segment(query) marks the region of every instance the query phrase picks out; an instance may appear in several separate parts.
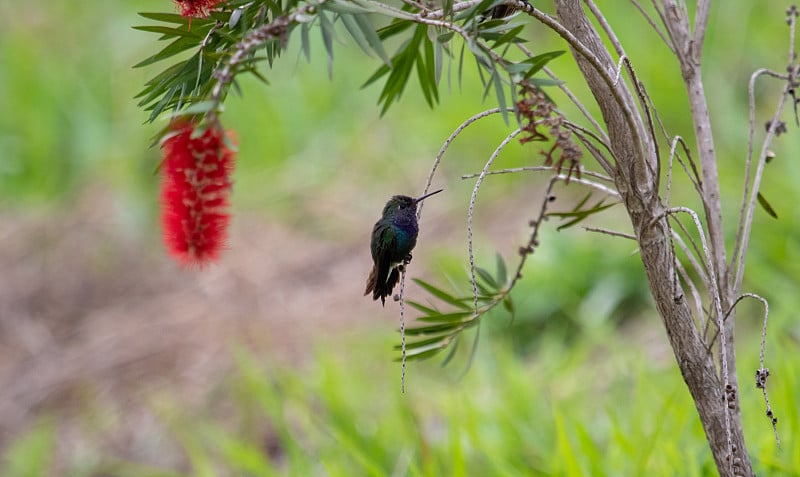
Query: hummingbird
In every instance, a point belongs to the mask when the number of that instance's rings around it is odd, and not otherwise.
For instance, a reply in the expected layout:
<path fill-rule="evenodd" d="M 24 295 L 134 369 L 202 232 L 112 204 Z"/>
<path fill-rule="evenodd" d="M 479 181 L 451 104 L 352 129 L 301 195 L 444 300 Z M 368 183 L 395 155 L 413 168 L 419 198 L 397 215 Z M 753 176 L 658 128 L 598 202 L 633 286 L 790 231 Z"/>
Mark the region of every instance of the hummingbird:
<path fill-rule="evenodd" d="M 373 300 L 380 299 L 385 307 L 385 297 L 390 295 L 399 278 L 403 265 L 411 261 L 411 252 L 415 246 L 418 234 L 417 209 L 417 204 L 426 198 L 443 191 L 440 189 L 417 198 L 401 195 L 392 196 L 384 207 L 381 218 L 374 225 L 371 237 L 371 253 L 374 264 L 366 283 L 365 296 L 372 292 Z"/>

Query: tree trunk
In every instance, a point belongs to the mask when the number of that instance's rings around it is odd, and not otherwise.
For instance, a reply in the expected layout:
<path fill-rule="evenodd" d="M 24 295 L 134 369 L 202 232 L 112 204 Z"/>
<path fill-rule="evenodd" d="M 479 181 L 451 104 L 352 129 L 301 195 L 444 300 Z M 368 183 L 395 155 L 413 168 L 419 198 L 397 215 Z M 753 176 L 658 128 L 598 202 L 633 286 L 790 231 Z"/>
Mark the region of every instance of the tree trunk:
<path fill-rule="evenodd" d="M 579 0 L 556 0 L 555 5 L 560 22 L 586 49 L 582 51 L 573 47 L 572 52 L 601 110 L 616 163 L 616 184 L 630 217 L 640 248 L 640 254 L 657 308 L 665 327 L 679 367 L 694 401 L 719 472 L 721 476 L 753 475 L 750 460 L 745 447 L 737 401 L 732 401 L 734 409 L 730 413 L 725 404 L 722 382 L 715 367 L 713 354 L 708 352 L 696 327 L 675 269 L 675 257 L 670 240 L 670 230 L 658 192 L 655 145 L 650 132 L 646 128 L 632 95 L 624 80 L 614 81 L 617 76 L 617 62 L 612 60 L 598 33 L 586 16 Z M 729 456 L 725 412 L 729 412 L 733 456 Z M 727 293 L 723 287 L 721 294 Z"/>

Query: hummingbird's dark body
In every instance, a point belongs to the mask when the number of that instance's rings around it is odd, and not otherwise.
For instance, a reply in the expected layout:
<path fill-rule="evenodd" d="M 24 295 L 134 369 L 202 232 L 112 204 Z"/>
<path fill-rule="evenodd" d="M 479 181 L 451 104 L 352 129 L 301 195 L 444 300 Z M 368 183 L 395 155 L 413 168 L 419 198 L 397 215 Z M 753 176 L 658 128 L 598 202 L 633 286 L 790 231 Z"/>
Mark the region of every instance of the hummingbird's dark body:
<path fill-rule="evenodd" d="M 373 229 L 371 239 L 371 252 L 374 264 L 366 284 L 365 296 L 372 292 L 373 300 L 380 298 L 385 305 L 385 297 L 390 295 L 399 278 L 399 266 L 411 259 L 411 252 L 415 246 L 418 234 L 417 211 L 417 203 L 429 196 L 442 191 L 441 190 L 416 198 L 400 195 L 393 196 L 386 204 L 383 210 L 381 219 L 376 222 Z"/>

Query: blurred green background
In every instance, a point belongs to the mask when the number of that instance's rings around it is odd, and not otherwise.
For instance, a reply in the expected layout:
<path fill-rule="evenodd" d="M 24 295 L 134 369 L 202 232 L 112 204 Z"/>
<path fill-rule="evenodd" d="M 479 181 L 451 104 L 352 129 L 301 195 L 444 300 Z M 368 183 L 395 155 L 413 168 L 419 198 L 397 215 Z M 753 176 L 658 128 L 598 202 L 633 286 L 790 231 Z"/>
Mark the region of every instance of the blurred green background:
<path fill-rule="evenodd" d="M 359 87 L 378 65 L 340 35 L 330 80 L 318 37 L 308 65 L 292 40 L 265 87 L 252 78 L 242 78 L 243 97 L 228 97 L 223 121 L 239 139 L 230 246 L 218 265 L 202 270 L 181 270 L 161 249 L 158 219 L 158 149 L 147 148 L 161 124 L 148 124 L 132 98 L 159 66 L 139 71 L 130 67 L 159 48 L 155 36 L 130 29 L 146 22 L 136 11 L 175 11 L 171 1 L 65 2 L 2 2 L 0 35 L 0 258 L 0 475 L 148 476 L 201 475 L 714 475 L 713 462 L 659 320 L 652 309 L 640 263 L 631 243 L 574 228 L 559 232 L 549 225 L 514 294 L 516 319 L 498 312 L 485 320 L 476 357 L 467 374 L 468 345 L 444 368 L 439 359 L 410 364 L 403 395 L 396 356 L 398 309 L 393 302 L 383 308 L 360 295 L 370 266 L 368 234 L 385 200 L 393 193 L 418 194 L 443 139 L 468 116 L 493 106 L 468 68 L 463 86 L 444 87 L 440 106 L 431 111 L 413 86 L 385 117 L 379 118 L 378 85 Z M 798 286 L 800 271 L 800 213 L 796 210 L 800 141 L 792 116 L 786 115 L 790 133 L 776 139 L 762 190 L 780 217 L 777 221 L 758 210 L 749 252 L 745 289 L 765 296 L 771 303 L 767 363 L 772 373 L 768 386 L 783 445 L 778 450 L 752 377 L 757 368 L 762 309 L 748 302 L 739 307 L 737 347 L 745 430 L 758 475 L 800 475 Z M 735 230 L 747 136 L 747 80 L 760 67 L 785 70 L 788 32 L 781 2 L 740 2 L 715 3 L 705 51 L 705 76 L 720 164 L 727 230 Z M 478 171 L 509 129 L 498 116 L 476 124 L 450 147 L 434 184 L 448 191 L 426 205 L 411 275 L 466 291 L 466 213 L 472 184 L 459 176 Z M 543 177 L 519 174 L 490 177 L 482 188 L 476 212 L 478 264 L 492 265 L 496 250 L 513 264 L 542 196 Z M 670 132 L 692 139 L 690 119 L 675 60 L 628 3 L 599 2 L 621 38 Z M 497 168 L 540 164 L 539 144 L 512 145 L 500 157 Z M 765 122 L 782 85 L 765 81 L 757 86 L 758 124 Z M 574 91 L 588 99 L 569 55 L 550 64 Z M 540 26 L 527 31 L 536 52 L 565 48 Z M 627 231 L 625 214 L 617 206 L 592 224 Z M 565 210 L 585 192 L 573 185 L 558 190 L 556 204 Z M 685 177 L 677 178 L 675 200 L 697 207 Z M 425 302 L 425 292 L 409 283 L 407 297 Z M 553 92 L 560 107 L 572 111 L 562 96 Z"/>

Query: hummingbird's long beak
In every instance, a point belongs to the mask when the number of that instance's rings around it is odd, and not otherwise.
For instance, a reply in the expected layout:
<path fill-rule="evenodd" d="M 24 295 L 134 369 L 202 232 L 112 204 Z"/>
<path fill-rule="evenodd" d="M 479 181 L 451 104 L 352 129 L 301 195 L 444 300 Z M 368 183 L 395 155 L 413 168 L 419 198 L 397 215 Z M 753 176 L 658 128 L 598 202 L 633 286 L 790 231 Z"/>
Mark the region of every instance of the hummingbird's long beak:
<path fill-rule="evenodd" d="M 414 199 L 414 203 L 416 204 L 429 197 L 443 191 L 445 189 L 440 189 L 433 192 L 428 193 L 420 197 Z"/>

